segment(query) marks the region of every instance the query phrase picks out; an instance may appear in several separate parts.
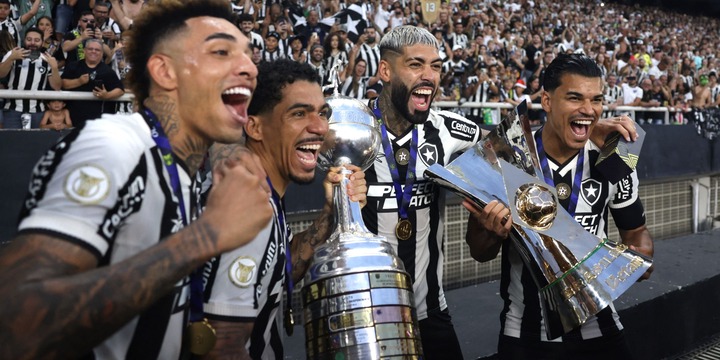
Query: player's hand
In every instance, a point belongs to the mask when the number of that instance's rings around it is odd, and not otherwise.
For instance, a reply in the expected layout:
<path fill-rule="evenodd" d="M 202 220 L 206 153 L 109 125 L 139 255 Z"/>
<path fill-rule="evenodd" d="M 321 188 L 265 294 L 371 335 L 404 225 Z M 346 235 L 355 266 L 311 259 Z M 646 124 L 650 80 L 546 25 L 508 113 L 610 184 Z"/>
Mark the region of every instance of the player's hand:
<path fill-rule="evenodd" d="M 470 212 L 470 216 L 475 220 L 480 227 L 485 229 L 497 237 L 503 239 L 507 238 L 509 236 L 512 225 L 512 219 L 510 210 L 497 200 L 494 200 L 485 205 L 484 209 L 481 209 L 474 203 L 466 199 L 463 202 L 463 206 Z"/>
<path fill-rule="evenodd" d="M 223 252 L 234 249 L 251 241 L 269 222 L 273 213 L 270 203 L 271 192 L 267 180 L 267 175 L 258 157 L 244 149 L 235 152 L 232 157 L 225 159 L 216 165 L 213 171 L 213 186 L 208 197 L 207 205 L 202 217 L 209 222 L 217 233 L 216 251 Z"/>
<path fill-rule="evenodd" d="M 622 137 L 627 141 L 636 141 L 638 137 L 635 123 L 631 118 L 625 115 L 615 117 L 606 119 L 600 119 L 595 125 L 590 136 L 591 141 L 599 147 L 603 147 L 606 137 L 614 132 L 619 132 Z"/>
<path fill-rule="evenodd" d="M 49 64 L 52 69 L 57 69 L 58 64 L 56 59 L 48 52 L 44 52 L 46 53 L 41 54 L 41 57 Z"/>
<path fill-rule="evenodd" d="M 364 172 L 359 167 L 352 165 L 346 165 L 345 168 L 353 172 L 347 176 L 349 180 L 347 187 L 347 194 L 351 201 L 358 202 L 361 208 L 365 206 L 367 202 L 366 196 L 367 192 L 367 185 Z M 333 202 L 333 186 L 340 183 L 343 176 L 340 172 L 342 168 L 338 167 L 334 167 L 329 170 L 323 182 L 326 195 L 326 205 L 332 206 Z"/>

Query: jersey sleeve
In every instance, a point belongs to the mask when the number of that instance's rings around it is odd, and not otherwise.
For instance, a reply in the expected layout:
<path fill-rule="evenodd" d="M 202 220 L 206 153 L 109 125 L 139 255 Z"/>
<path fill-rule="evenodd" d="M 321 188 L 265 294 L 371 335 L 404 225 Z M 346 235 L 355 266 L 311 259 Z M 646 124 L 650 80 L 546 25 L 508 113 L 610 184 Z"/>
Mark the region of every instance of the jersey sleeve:
<path fill-rule="evenodd" d="M 614 193 L 610 202 L 609 207 L 617 227 L 623 230 L 629 230 L 637 228 L 646 223 L 644 208 L 639 197 L 639 182 L 636 172 L 633 172 L 614 185 Z"/>
<path fill-rule="evenodd" d="M 227 321 L 253 321 L 262 309 L 261 298 L 269 289 L 265 289 L 264 276 L 268 276 L 268 270 L 260 268 L 265 254 L 272 227 L 270 222 L 251 242 L 230 252 L 223 253 L 214 263 L 205 265 L 210 267 L 206 280 L 204 312 L 210 317 Z"/>
<path fill-rule="evenodd" d="M 130 212 L 141 204 L 144 193 L 147 169 L 143 154 L 144 146 L 141 140 L 122 126 L 92 122 L 79 131 L 72 132 L 42 156 L 33 169 L 27 194 L 22 207 L 19 226 L 19 233 L 45 233 L 78 244 L 101 258 L 107 254 L 114 240 L 115 230 L 122 226 L 123 211 Z M 132 197 L 123 196 L 123 190 L 130 187 L 135 190 Z"/>
<path fill-rule="evenodd" d="M 481 130 L 476 123 L 464 117 L 449 111 L 440 111 L 439 114 L 449 135 L 442 144 L 446 147 L 446 153 L 450 154 L 467 150 L 475 144 L 480 138 L 481 134 Z"/>

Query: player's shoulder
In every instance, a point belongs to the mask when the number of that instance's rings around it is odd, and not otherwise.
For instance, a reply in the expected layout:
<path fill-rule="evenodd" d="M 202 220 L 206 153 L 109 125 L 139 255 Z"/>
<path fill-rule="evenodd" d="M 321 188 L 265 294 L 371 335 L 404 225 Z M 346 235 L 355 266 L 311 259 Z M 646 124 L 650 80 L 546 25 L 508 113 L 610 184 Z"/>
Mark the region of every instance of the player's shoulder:
<path fill-rule="evenodd" d="M 435 127 L 439 129 L 445 127 L 451 137 L 463 141 L 469 141 L 473 142 L 477 140 L 477 137 L 480 133 L 480 128 L 476 123 L 456 113 L 445 110 L 435 111 L 431 109 L 429 119 Z"/>

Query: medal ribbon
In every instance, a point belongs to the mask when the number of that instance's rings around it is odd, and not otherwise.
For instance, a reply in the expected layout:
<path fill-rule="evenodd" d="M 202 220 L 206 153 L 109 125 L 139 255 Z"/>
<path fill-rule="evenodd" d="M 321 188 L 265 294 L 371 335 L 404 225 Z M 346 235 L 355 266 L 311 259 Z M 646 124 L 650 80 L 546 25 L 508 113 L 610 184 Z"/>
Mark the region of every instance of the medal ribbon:
<path fill-rule="evenodd" d="M 584 149 L 581 149 L 578 155 L 572 189 L 570 196 L 570 201 L 566 210 L 574 217 L 578 201 L 582 176 L 584 161 Z M 549 163 L 542 142 L 542 128 L 535 133 L 535 139 L 537 146 L 537 150 L 545 182 L 553 187 L 555 186 L 552 173 L 549 167 Z"/>
<path fill-rule="evenodd" d="M 164 165 L 170 177 L 170 181 L 173 192 L 177 200 L 184 227 L 188 225 L 188 217 L 186 213 L 175 156 L 173 152 L 168 138 L 155 114 L 146 108 L 144 111 L 145 119 L 150 128 L 152 137 L 161 152 Z M 191 274 L 190 313 L 190 322 L 196 322 L 203 321 L 204 317 L 203 304 L 203 281 L 201 269 L 197 269 Z"/>
<path fill-rule="evenodd" d="M 380 127 L 383 149 L 389 168 L 391 176 L 393 180 L 393 185 L 398 206 L 399 215 L 401 219 L 408 219 L 408 211 L 410 202 L 412 195 L 412 188 L 416 177 L 415 175 L 417 155 L 418 135 L 418 131 L 417 126 L 414 126 L 412 132 L 412 138 L 410 146 L 410 157 L 407 170 L 404 190 L 400 185 L 400 179 L 399 170 L 396 163 L 392 146 L 388 136 L 386 127 L 381 118 L 381 112 L 377 105 L 378 101 L 376 100 L 373 106 L 373 111 Z"/>
<path fill-rule="evenodd" d="M 287 308 L 290 313 L 285 316 L 292 316 L 292 296 L 294 288 L 294 284 L 292 276 L 292 264 L 289 240 L 290 230 L 285 221 L 284 216 L 284 202 L 280 199 L 279 195 L 275 190 L 269 178 L 267 178 L 267 182 L 271 189 L 273 202 L 277 210 L 278 218 L 278 225 L 283 233 L 283 241 L 285 249 L 285 270 L 287 279 L 286 282 L 286 288 L 287 294 L 286 298 L 287 302 Z"/>

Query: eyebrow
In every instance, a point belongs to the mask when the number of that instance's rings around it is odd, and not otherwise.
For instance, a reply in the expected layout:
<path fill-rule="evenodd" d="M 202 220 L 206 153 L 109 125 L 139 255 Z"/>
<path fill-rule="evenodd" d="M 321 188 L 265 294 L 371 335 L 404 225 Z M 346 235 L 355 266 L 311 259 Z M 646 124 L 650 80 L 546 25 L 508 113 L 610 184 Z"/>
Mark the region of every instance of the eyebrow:
<path fill-rule="evenodd" d="M 206 42 L 211 40 L 218 39 L 228 40 L 231 41 L 236 42 L 237 40 L 235 36 L 225 33 L 216 33 L 209 35 L 205 40 Z"/>
<path fill-rule="evenodd" d="M 585 97 L 582 93 L 573 91 L 568 91 L 566 94 L 566 96 L 573 96 L 581 98 L 585 98 Z M 590 96 L 592 98 L 604 97 L 603 96 L 603 95 L 604 94 L 601 93 Z"/>
<path fill-rule="evenodd" d="M 311 110 L 315 108 L 315 106 L 310 104 L 302 103 L 295 103 L 288 108 L 287 112 L 290 112 L 294 110 L 299 109 Z M 319 110 L 321 111 L 330 108 L 328 103 L 323 103 Z"/>

